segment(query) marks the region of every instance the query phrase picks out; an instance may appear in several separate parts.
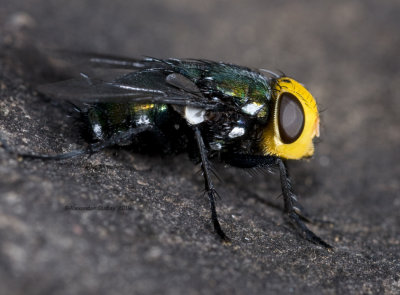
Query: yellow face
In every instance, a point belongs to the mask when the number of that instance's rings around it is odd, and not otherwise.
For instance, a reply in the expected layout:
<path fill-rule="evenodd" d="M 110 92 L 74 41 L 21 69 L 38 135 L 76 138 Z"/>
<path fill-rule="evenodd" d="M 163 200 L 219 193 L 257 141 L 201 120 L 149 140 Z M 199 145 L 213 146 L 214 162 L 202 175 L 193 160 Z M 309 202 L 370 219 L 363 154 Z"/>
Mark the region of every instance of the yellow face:
<path fill-rule="evenodd" d="M 319 115 L 315 99 L 301 84 L 290 78 L 286 77 L 280 77 L 275 83 L 273 87 L 273 97 L 274 105 L 272 121 L 264 130 L 261 142 L 261 147 L 265 155 L 273 155 L 287 159 L 300 159 L 304 157 L 312 156 L 314 152 L 313 137 L 319 137 Z"/>

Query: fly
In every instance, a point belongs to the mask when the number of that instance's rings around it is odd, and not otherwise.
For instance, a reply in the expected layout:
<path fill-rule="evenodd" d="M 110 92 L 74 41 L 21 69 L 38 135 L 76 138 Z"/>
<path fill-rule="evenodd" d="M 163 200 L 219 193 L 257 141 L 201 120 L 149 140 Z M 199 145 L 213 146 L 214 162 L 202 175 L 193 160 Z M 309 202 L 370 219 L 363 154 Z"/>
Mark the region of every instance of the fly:
<path fill-rule="evenodd" d="M 313 243 L 332 248 L 308 228 L 303 221 L 310 221 L 292 189 L 284 160 L 295 160 L 310 157 L 314 154 L 313 139 L 319 136 L 319 114 L 315 99 L 305 87 L 293 79 L 284 75 L 279 75 L 267 70 L 256 70 L 236 65 L 206 60 L 184 59 L 158 59 L 154 58 L 136 59 L 121 58 L 107 55 L 90 55 L 82 54 L 81 56 L 92 68 L 117 69 L 130 70 L 117 78 L 101 79 L 90 74 L 83 74 L 77 78 L 41 86 L 39 91 L 49 97 L 66 100 L 75 104 L 82 117 L 86 122 L 92 138 L 87 148 L 56 155 L 30 154 L 17 154 L 24 158 L 32 158 L 60 160 L 98 152 L 108 147 L 131 145 L 139 151 L 155 150 L 167 154 L 182 152 L 187 152 L 192 159 L 201 164 L 206 192 L 210 203 L 211 219 L 216 233 L 224 240 L 229 240 L 219 223 L 215 201 L 217 194 L 213 181 L 210 164 L 211 158 L 216 158 L 229 165 L 245 169 L 252 168 L 279 169 L 284 205 L 284 210 L 293 225 L 302 236 Z M 10 151 L 3 141 L 4 148 Z"/>

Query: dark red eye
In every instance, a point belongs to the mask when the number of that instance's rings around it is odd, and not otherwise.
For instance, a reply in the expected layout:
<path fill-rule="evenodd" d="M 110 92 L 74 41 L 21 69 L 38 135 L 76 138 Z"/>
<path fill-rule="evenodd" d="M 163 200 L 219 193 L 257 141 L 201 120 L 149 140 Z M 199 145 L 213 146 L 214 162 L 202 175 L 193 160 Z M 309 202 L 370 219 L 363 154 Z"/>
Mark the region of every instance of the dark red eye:
<path fill-rule="evenodd" d="M 280 96 L 278 109 L 279 113 L 278 122 L 280 136 L 283 143 L 288 144 L 292 143 L 297 140 L 303 131 L 305 118 L 304 117 L 304 112 L 302 106 L 298 100 L 295 96 L 289 93 L 284 93 Z"/>

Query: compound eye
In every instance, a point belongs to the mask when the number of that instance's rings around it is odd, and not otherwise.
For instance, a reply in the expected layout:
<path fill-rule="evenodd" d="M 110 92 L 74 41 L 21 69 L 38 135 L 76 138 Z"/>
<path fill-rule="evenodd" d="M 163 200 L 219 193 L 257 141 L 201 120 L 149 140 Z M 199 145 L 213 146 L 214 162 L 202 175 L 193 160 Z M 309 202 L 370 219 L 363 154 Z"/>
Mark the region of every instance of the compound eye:
<path fill-rule="evenodd" d="M 298 99 L 293 95 L 289 93 L 283 93 L 280 98 L 278 107 L 279 113 L 278 123 L 279 127 L 280 136 L 283 143 L 288 144 L 292 143 L 297 140 L 300 136 L 303 130 L 305 121 L 303 108 Z"/>

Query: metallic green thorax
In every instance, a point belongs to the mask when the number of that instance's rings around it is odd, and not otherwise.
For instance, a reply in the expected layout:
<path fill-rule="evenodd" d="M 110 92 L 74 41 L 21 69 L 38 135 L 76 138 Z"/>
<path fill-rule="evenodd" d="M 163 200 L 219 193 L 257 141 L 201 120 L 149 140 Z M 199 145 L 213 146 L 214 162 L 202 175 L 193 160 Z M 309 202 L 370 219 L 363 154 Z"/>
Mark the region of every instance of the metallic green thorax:
<path fill-rule="evenodd" d="M 257 115 L 258 118 L 264 118 L 268 116 L 268 103 L 271 98 L 271 87 L 267 78 L 261 74 L 244 67 L 234 65 L 219 63 L 207 63 L 185 62 L 180 61 L 179 64 L 175 64 L 176 70 L 196 83 L 205 94 L 220 96 L 221 95 L 226 99 L 233 99 L 235 104 L 241 107 L 252 104 L 254 108 L 258 108 Z M 249 107 L 244 109 L 244 112 L 250 113 Z"/>

